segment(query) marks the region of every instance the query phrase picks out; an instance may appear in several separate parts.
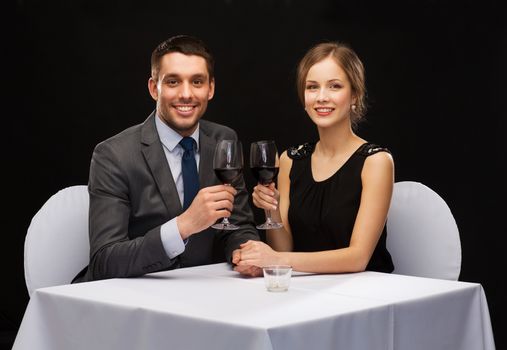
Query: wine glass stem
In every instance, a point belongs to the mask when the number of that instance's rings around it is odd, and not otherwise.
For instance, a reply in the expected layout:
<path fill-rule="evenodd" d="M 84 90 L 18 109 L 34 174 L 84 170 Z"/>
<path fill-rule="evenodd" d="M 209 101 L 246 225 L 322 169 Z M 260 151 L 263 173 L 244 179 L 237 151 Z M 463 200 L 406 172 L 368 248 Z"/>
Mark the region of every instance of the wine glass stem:
<path fill-rule="evenodd" d="M 230 225 L 230 223 L 227 217 L 225 217 L 222 219 L 222 223 L 226 226 Z M 224 183 L 225 186 L 233 186 L 229 183 Z"/>
<path fill-rule="evenodd" d="M 266 223 L 271 224 L 272 222 L 271 215 L 271 211 L 269 210 L 265 210 L 266 222 Z"/>

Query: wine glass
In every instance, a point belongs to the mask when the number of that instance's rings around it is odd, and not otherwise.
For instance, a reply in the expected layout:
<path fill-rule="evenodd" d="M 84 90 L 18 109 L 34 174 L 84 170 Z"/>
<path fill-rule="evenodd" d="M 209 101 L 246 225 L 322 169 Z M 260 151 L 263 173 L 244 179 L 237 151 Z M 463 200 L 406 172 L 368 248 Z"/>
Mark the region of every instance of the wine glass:
<path fill-rule="evenodd" d="M 268 186 L 273 182 L 277 175 L 279 170 L 279 158 L 277 149 L 274 141 L 259 141 L 251 143 L 250 154 L 250 166 L 254 176 L 261 185 Z M 256 226 L 259 229 L 277 229 L 283 227 L 282 223 L 276 222 L 271 219 L 271 210 L 265 210 L 266 220 L 263 224 Z"/>
<path fill-rule="evenodd" d="M 216 146 L 214 155 L 213 164 L 215 174 L 224 185 L 231 186 L 234 181 L 241 176 L 243 169 L 243 155 L 241 142 L 236 140 L 220 140 Z M 230 223 L 227 217 L 223 217 L 222 221 L 211 226 L 216 229 L 227 230 L 234 230 L 239 229 L 239 226 Z"/>

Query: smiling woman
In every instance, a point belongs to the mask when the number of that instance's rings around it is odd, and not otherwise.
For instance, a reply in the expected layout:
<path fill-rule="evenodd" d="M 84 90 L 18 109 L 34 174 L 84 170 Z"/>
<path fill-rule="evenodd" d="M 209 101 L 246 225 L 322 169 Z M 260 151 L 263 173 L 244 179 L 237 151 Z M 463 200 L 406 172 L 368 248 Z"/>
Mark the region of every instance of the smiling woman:
<path fill-rule="evenodd" d="M 357 98 L 352 93 L 351 85 L 344 70 L 337 64 L 333 58 L 328 57 L 312 66 L 307 73 L 306 85 L 304 94 L 305 108 L 312 121 L 316 124 L 318 128 L 327 126 L 340 121 L 347 123 L 351 113 L 351 106 L 355 106 Z"/>
<path fill-rule="evenodd" d="M 344 44 L 330 43 L 323 43 L 316 46 L 306 54 L 299 64 L 297 76 L 297 85 L 298 93 L 301 103 L 306 108 L 306 104 L 314 101 L 319 96 L 315 96 L 315 92 L 319 91 L 319 83 L 313 79 L 321 78 L 324 87 L 328 86 L 329 91 L 336 92 L 345 89 L 345 94 L 349 94 L 353 101 L 348 105 L 352 126 L 356 126 L 366 112 L 366 106 L 365 97 L 366 93 L 364 67 L 361 61 L 353 51 Z"/>
<path fill-rule="evenodd" d="M 240 264 L 262 266 L 280 264 L 292 266 L 295 271 L 334 273 L 339 272 L 356 272 L 366 270 L 393 272 L 392 258 L 386 248 L 386 233 L 385 224 L 394 182 L 394 167 L 392 158 L 388 150 L 368 142 L 355 134 L 353 128 L 365 111 L 364 69 L 359 57 L 348 47 L 339 43 L 326 42 L 315 46 L 308 51 L 299 64 L 297 82 L 300 99 L 308 115 L 316 126 L 319 134 L 319 140 L 290 148 L 281 156 L 277 190 L 273 184 L 268 187 L 259 185 L 254 188 L 253 201 L 257 207 L 273 211 L 274 220 L 283 221 L 283 228 L 270 230 L 266 234 L 269 246 L 261 242 L 248 242 L 242 245 Z"/>

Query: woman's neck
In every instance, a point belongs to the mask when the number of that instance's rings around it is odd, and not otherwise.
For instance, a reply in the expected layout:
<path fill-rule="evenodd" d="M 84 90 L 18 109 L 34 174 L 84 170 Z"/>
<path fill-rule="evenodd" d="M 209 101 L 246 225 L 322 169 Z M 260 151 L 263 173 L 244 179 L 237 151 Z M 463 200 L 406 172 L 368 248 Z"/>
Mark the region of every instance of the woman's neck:
<path fill-rule="evenodd" d="M 347 125 L 338 125 L 331 127 L 318 129 L 320 139 L 316 146 L 315 152 L 325 157 L 334 157 L 334 156 L 342 153 L 346 153 L 353 149 L 357 148 L 359 144 L 365 142 L 355 134 L 352 129 L 350 123 L 345 124 Z"/>

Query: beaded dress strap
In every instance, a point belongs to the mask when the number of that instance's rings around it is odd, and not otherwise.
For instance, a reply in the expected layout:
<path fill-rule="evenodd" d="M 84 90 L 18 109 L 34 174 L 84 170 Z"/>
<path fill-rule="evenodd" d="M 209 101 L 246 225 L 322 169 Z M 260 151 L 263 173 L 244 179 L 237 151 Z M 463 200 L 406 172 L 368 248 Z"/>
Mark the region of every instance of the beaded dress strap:
<path fill-rule="evenodd" d="M 390 150 L 387 148 L 371 143 L 365 143 L 355 152 L 359 154 L 366 157 L 374 154 L 380 152 L 386 152 L 391 154 Z"/>
<path fill-rule="evenodd" d="M 287 150 L 287 154 L 290 159 L 296 160 L 303 159 L 309 157 L 313 153 L 315 146 L 316 142 L 308 142 L 303 144 L 289 147 Z"/>

